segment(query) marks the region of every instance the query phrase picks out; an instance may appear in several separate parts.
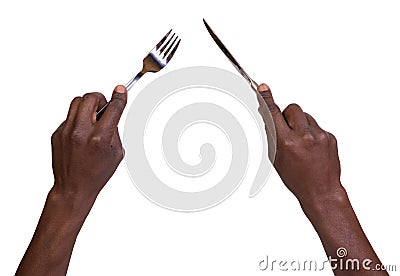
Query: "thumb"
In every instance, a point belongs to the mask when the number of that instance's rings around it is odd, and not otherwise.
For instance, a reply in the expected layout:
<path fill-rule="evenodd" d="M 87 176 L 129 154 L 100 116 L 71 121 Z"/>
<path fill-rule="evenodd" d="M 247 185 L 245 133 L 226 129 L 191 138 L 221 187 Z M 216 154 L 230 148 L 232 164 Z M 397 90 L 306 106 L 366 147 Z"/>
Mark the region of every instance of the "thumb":
<path fill-rule="evenodd" d="M 270 88 L 264 83 L 260 85 L 259 85 L 257 89 L 266 105 L 267 105 L 269 111 L 273 117 L 274 117 L 280 114 L 281 113 L 279 108 L 274 101 Z"/>
<path fill-rule="evenodd" d="M 114 89 L 110 103 L 110 105 L 114 102 L 119 102 L 120 105 L 121 103 L 122 111 L 126 105 L 127 101 L 127 90 L 125 86 L 121 85 L 117 85 Z"/>
<path fill-rule="evenodd" d="M 260 106 L 259 111 L 265 121 L 266 118 L 271 117 L 275 126 L 278 135 L 286 129 L 288 128 L 287 124 L 281 112 L 279 107 L 275 102 L 272 95 L 270 88 L 265 84 L 264 83 L 258 86 L 258 88 L 259 95 L 257 98 L 259 102 Z M 270 116 L 267 116 L 269 112 Z"/>
<path fill-rule="evenodd" d="M 101 119 L 101 123 L 103 130 L 107 132 L 114 133 L 116 129 L 119 122 L 121 116 L 127 103 L 127 89 L 122 85 L 117 85 L 114 89 L 111 99 Z"/>

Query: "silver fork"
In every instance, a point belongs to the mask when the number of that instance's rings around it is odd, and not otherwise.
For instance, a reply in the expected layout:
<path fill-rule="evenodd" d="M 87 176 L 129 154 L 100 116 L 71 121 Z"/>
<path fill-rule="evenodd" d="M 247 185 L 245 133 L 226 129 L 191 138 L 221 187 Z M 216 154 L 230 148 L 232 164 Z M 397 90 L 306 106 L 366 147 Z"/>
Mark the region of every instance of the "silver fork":
<path fill-rule="evenodd" d="M 158 72 L 166 66 L 171 59 L 175 53 L 180 43 L 181 39 L 178 40 L 178 37 L 174 32 L 171 37 L 172 28 L 160 41 L 148 54 L 143 60 L 143 66 L 142 70 L 125 85 L 126 89 L 129 91 L 132 87 L 145 73 L 150 72 Z M 108 102 L 96 113 L 96 118 L 98 121 L 105 111 L 110 102 Z"/>

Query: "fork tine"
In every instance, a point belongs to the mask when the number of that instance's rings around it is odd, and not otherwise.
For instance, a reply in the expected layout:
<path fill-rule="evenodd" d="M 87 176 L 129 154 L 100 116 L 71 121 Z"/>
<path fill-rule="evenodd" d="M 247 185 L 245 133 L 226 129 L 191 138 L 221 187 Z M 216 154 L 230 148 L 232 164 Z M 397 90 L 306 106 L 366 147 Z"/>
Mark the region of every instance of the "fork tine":
<path fill-rule="evenodd" d="M 173 33 L 172 37 L 166 42 L 164 44 L 160 50 L 159 49 L 160 53 L 161 54 L 162 54 L 170 43 L 173 38 L 175 37 L 175 33 Z"/>
<path fill-rule="evenodd" d="M 157 47 L 155 47 L 157 51 L 161 45 L 162 45 L 167 38 L 168 36 L 172 31 L 172 28 L 160 41 L 156 46 Z"/>
<path fill-rule="evenodd" d="M 173 48 L 171 52 L 168 56 L 167 59 L 167 61 L 168 63 L 176 51 L 181 41 L 181 39 L 179 39 L 177 43 L 174 48 Z"/>
<path fill-rule="evenodd" d="M 174 40 L 172 42 L 168 48 L 164 53 L 164 55 L 163 57 L 164 59 L 171 50 L 175 43 L 178 38 L 178 36 L 176 36 Z"/>

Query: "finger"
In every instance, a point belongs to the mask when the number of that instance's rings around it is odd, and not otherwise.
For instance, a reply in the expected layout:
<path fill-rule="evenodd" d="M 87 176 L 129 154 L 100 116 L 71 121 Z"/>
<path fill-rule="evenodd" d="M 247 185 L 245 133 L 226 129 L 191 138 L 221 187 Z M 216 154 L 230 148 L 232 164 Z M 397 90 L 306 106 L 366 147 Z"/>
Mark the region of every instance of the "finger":
<path fill-rule="evenodd" d="M 108 135 L 109 138 L 112 138 L 113 134 L 117 128 L 119 121 L 127 102 L 127 91 L 124 85 L 119 85 L 114 88 L 111 100 L 103 115 L 99 121 L 99 125 L 100 131 Z"/>
<path fill-rule="evenodd" d="M 78 125 L 83 125 L 85 126 L 90 125 L 96 122 L 96 111 L 104 105 L 106 104 L 106 100 L 103 94 L 96 92 L 92 92 L 94 93 L 88 93 L 83 96 L 82 99 L 79 109 L 76 116 L 76 120 Z"/>
<path fill-rule="evenodd" d="M 286 107 L 282 114 L 286 120 L 287 123 L 291 129 L 298 131 L 303 131 L 309 129 L 309 125 L 305 114 L 299 105 L 295 104 L 291 104 L 287 107 Z"/>
<path fill-rule="evenodd" d="M 329 138 L 330 144 L 335 147 L 337 148 L 337 140 L 335 136 L 331 133 L 330 132 L 326 132 Z"/>
<path fill-rule="evenodd" d="M 320 127 L 314 118 L 309 114 L 305 112 L 304 113 L 307 119 L 309 125 L 312 126 L 319 128 L 320 128 Z"/>
<path fill-rule="evenodd" d="M 79 108 L 79 106 L 82 100 L 82 97 L 75 97 L 71 102 L 67 117 L 64 123 L 63 131 L 68 132 L 69 132 L 72 127 L 73 127 L 75 120 L 75 118 Z M 60 126 L 61 128 L 61 125 Z"/>
<path fill-rule="evenodd" d="M 119 133 L 118 128 L 117 128 L 112 137 L 111 142 L 112 147 L 113 155 L 116 156 L 119 161 L 121 161 L 123 158 L 125 154 L 125 150 L 123 148 Z"/>
<path fill-rule="evenodd" d="M 258 87 L 258 91 L 262 98 L 262 101 L 266 104 L 262 104 L 262 102 L 260 102 L 260 106 L 259 111 L 262 116 L 264 120 L 265 123 L 268 118 L 270 113 L 270 117 L 271 116 L 277 132 L 278 137 L 280 134 L 289 130 L 288 126 L 278 106 L 274 101 L 270 88 L 265 84 L 263 83 Z"/>
<path fill-rule="evenodd" d="M 64 129 L 66 122 L 67 121 L 63 121 L 55 131 L 54 133 L 57 133 Z"/>

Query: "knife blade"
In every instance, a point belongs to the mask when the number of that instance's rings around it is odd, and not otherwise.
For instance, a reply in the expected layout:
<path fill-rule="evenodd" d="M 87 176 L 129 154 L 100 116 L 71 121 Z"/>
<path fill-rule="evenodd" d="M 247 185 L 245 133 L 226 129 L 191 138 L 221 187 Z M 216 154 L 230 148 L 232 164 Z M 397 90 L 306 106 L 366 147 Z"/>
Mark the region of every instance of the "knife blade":
<path fill-rule="evenodd" d="M 246 80 L 254 91 L 257 92 L 257 90 L 258 84 L 251 78 L 250 77 L 240 65 L 237 61 L 222 42 L 216 35 L 214 32 L 205 20 L 203 18 L 203 22 L 206 28 L 213 39 L 217 45 L 222 51 L 236 69 Z"/>
<path fill-rule="evenodd" d="M 274 123 L 272 117 L 266 104 L 263 98 L 257 89 L 258 85 L 245 71 L 214 32 L 205 20 L 203 19 L 204 24 L 209 33 L 214 41 L 217 45 L 222 51 L 236 69 L 245 79 L 250 85 L 252 89 L 256 94 L 257 100 L 260 107 L 259 112 L 262 117 L 267 131 L 267 135 L 268 145 L 271 150 L 269 155 L 272 165 L 274 161 L 276 150 L 276 135 Z M 259 193 L 264 186 L 269 175 L 263 175 L 264 171 L 260 170 L 258 171 L 256 178 L 264 178 L 264 180 L 254 182 L 250 189 L 249 197 L 253 197 Z M 263 152 L 262 160 L 266 159 L 266 152 Z"/>

